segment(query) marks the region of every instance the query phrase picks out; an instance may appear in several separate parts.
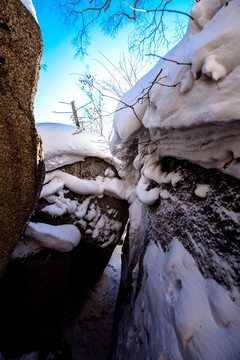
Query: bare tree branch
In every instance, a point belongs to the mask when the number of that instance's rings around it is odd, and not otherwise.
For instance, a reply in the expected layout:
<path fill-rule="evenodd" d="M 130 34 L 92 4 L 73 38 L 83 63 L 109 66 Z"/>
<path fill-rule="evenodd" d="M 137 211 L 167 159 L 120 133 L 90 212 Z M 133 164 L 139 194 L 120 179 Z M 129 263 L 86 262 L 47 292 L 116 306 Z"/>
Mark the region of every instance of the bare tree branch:
<path fill-rule="evenodd" d="M 79 31 L 74 40 L 77 50 L 77 55 L 82 55 L 86 54 L 86 49 L 90 42 L 89 31 L 90 27 L 94 23 L 98 22 L 105 33 L 112 35 L 116 34 L 121 27 L 131 21 L 136 23 L 135 31 L 131 36 L 131 44 L 130 48 L 136 50 L 138 47 L 139 54 L 143 53 L 147 48 L 149 52 L 156 47 L 169 42 L 166 32 L 166 23 L 164 20 L 164 13 L 175 14 L 180 16 L 187 17 L 192 21 L 193 17 L 188 13 L 173 7 L 169 8 L 169 4 L 174 4 L 174 0 L 155 0 L 151 1 L 135 0 L 132 5 L 129 0 L 120 0 L 116 2 L 112 0 L 103 0 L 100 4 L 95 0 L 88 1 L 80 0 L 73 1 L 61 0 L 56 0 L 60 2 L 60 7 L 65 14 L 65 17 L 69 22 L 78 23 Z M 191 0 L 186 0 L 190 3 Z"/>
<path fill-rule="evenodd" d="M 153 56 L 163 59 L 161 60 L 172 62 L 177 64 L 178 65 L 187 65 L 191 66 L 193 64 L 191 63 L 179 62 L 175 60 L 166 58 L 165 57 L 154 54 L 146 54 L 146 56 Z"/>

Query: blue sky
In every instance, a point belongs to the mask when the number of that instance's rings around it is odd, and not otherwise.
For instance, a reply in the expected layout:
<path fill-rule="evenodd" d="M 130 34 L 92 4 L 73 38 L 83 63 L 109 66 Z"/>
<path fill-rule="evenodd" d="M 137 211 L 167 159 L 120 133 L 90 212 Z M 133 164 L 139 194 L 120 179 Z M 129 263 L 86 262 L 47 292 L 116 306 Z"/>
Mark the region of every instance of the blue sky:
<path fill-rule="evenodd" d="M 91 34 L 92 40 L 91 45 L 88 49 L 88 54 L 83 61 L 78 58 L 74 58 L 76 50 L 71 43 L 76 29 L 72 29 L 63 23 L 63 19 L 59 16 L 58 11 L 51 10 L 50 7 L 35 6 L 38 20 L 42 32 L 44 47 L 43 57 L 41 63 L 47 65 L 47 71 L 41 69 L 37 92 L 35 100 L 34 109 L 35 118 L 36 122 L 61 122 L 71 124 L 71 120 L 66 115 L 53 113 L 53 111 L 69 111 L 70 107 L 64 105 L 59 103 L 60 101 L 67 102 L 78 99 L 82 95 L 77 85 L 78 80 L 78 76 L 72 74 L 77 73 L 85 73 L 88 65 L 92 74 L 98 74 L 103 72 L 103 68 L 93 59 L 103 59 L 98 51 L 102 51 L 112 62 L 117 63 L 121 52 L 127 51 L 127 41 L 126 30 L 122 30 L 118 36 L 113 39 L 103 34 L 97 26 L 95 25 Z"/>
<path fill-rule="evenodd" d="M 58 122 L 71 124 L 69 117 L 63 114 L 57 114 L 52 111 L 71 111 L 70 106 L 61 104 L 58 102 L 69 102 L 81 99 L 81 93 L 77 85 L 78 80 L 78 76 L 72 74 L 77 73 L 85 73 L 88 65 L 92 75 L 100 74 L 104 76 L 104 70 L 94 59 L 104 60 L 99 53 L 99 51 L 103 52 L 105 56 L 115 64 L 118 63 L 121 53 L 127 52 L 128 44 L 128 36 L 130 32 L 130 28 L 123 28 L 115 38 L 111 38 L 103 34 L 97 25 L 94 26 L 91 31 L 91 45 L 88 49 L 88 55 L 83 60 L 73 58 L 76 51 L 72 44 L 72 40 L 77 31 L 65 25 L 57 9 L 52 9 L 50 5 L 45 3 L 45 0 L 34 2 L 38 20 L 42 33 L 44 46 L 44 50 L 42 60 L 42 64 L 46 64 L 47 71 L 41 69 L 37 92 L 35 100 L 34 109 L 35 118 L 36 122 Z M 181 0 L 174 0 L 185 10 L 187 1 Z"/>

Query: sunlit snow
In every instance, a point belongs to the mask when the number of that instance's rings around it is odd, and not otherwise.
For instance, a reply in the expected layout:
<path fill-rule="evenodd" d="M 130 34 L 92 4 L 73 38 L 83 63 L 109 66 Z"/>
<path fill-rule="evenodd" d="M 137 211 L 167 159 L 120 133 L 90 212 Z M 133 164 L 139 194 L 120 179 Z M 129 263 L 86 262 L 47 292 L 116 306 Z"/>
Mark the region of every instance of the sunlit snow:
<path fill-rule="evenodd" d="M 240 128 L 239 124 L 240 112 L 239 94 L 240 90 L 240 24 L 239 20 L 240 8 L 239 0 L 228 1 L 230 2 L 202 0 L 193 7 L 191 15 L 194 19 L 189 21 L 189 26 L 186 34 L 180 43 L 164 57 L 170 61 L 162 60 L 127 93 L 123 97 L 119 104 L 114 120 L 115 133 L 111 146 L 112 151 L 118 156 L 128 162 L 126 147 L 133 144 L 135 139 L 139 139 L 139 143 L 144 140 L 143 152 L 138 150 L 138 157 L 144 165 L 143 155 L 148 160 L 148 151 L 156 161 L 166 155 L 189 160 L 207 168 L 217 168 L 240 179 Z M 122 156 L 120 149 L 125 149 Z M 136 168 L 136 161 L 132 164 Z"/>

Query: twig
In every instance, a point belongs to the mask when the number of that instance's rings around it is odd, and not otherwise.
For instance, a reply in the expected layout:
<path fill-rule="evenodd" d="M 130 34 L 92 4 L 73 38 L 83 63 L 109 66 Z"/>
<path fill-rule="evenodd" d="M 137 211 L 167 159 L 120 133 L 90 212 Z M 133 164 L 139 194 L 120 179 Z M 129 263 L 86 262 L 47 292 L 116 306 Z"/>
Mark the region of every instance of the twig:
<path fill-rule="evenodd" d="M 153 56 L 163 59 L 161 60 L 172 62 L 177 64 L 178 65 L 186 65 L 191 66 L 192 64 L 193 63 L 178 62 L 177 60 L 169 59 L 166 58 L 155 54 L 146 54 L 146 56 Z"/>
<path fill-rule="evenodd" d="M 125 2 L 134 12 L 134 17 L 128 17 L 134 20 L 136 20 L 136 11 L 141 12 L 150 13 L 155 12 L 164 12 L 175 13 L 187 16 L 192 20 L 194 20 L 194 18 L 189 14 L 188 13 L 177 10 L 170 9 L 166 9 L 165 6 L 167 5 L 166 3 L 163 9 L 146 10 L 144 9 L 139 9 L 135 7 L 135 3 L 133 7 L 124 0 L 124 4 Z M 171 2 L 170 0 L 169 2 Z M 136 4 L 136 1 L 135 2 Z M 138 4 L 138 1 L 137 2 Z"/>

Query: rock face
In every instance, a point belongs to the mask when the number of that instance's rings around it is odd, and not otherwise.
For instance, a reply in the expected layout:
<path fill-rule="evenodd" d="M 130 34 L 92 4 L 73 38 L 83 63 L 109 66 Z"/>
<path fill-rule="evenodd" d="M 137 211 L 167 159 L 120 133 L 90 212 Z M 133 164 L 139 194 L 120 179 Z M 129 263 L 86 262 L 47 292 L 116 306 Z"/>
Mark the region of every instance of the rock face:
<path fill-rule="evenodd" d="M 205 359 L 209 358 L 227 359 L 240 359 L 239 320 L 239 298 L 240 270 L 239 256 L 240 222 L 240 181 L 215 170 L 206 170 L 197 165 L 171 158 L 164 158 L 162 162 L 162 170 L 168 172 L 177 171 L 183 178 L 174 186 L 167 184 L 161 184 L 161 198 L 152 206 L 143 206 L 141 224 L 137 238 L 128 238 L 124 245 L 123 254 L 122 276 L 116 318 L 115 338 L 110 359 L 122 360 L 133 359 Z M 204 194 L 197 191 L 201 185 L 207 185 L 208 192 Z"/>
<path fill-rule="evenodd" d="M 0 4 L 0 118 L 0 208 L 1 228 L 0 251 L 0 277 L 3 273 L 13 248 L 17 242 L 31 213 L 41 185 L 41 176 L 43 165 L 39 148 L 40 143 L 35 127 L 33 115 L 33 102 L 36 90 L 41 56 L 43 47 L 41 33 L 38 25 L 33 17 L 20 0 L 2 0 Z"/>

